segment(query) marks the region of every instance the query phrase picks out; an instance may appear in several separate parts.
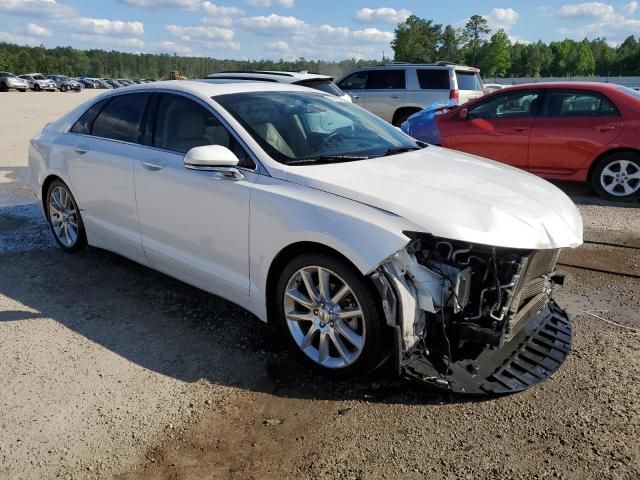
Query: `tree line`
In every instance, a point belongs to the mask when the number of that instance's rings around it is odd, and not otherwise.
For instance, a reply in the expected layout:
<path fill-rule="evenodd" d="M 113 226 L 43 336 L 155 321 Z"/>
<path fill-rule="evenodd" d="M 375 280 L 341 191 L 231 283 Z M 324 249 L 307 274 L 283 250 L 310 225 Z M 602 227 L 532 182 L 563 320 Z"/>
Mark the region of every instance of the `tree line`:
<path fill-rule="evenodd" d="M 176 71 L 190 78 L 202 78 L 211 73 L 222 71 L 239 70 L 278 70 L 320 72 L 327 75 L 338 76 L 358 67 L 374 65 L 381 62 L 372 60 L 368 61 L 352 59 L 347 59 L 337 62 L 308 60 L 303 58 L 292 61 L 252 60 L 248 61 L 228 59 L 218 59 L 206 57 L 189 57 L 166 54 L 137 54 L 114 51 L 95 50 L 81 50 L 68 47 L 45 48 L 44 46 L 31 47 L 5 43 L 0 43 L 0 71 L 9 71 L 16 74 L 39 72 L 46 74 L 60 74 L 74 77 L 85 76 L 103 78 L 146 78 L 161 79 L 168 78 L 171 71 Z"/>
<path fill-rule="evenodd" d="M 411 16 L 404 22 L 397 25 L 392 46 L 396 61 L 417 62 L 449 61 L 479 67 L 484 77 L 543 77 L 592 76 L 640 76 L 640 43 L 633 34 L 613 48 L 604 38 L 586 39 L 579 41 L 568 39 L 546 43 L 540 41 L 533 43 L 512 42 L 504 29 L 492 32 L 485 18 L 474 14 L 462 28 L 455 28 L 450 25 L 443 26 L 427 19 Z"/>
<path fill-rule="evenodd" d="M 512 42 L 504 30 L 491 31 L 485 18 L 475 14 L 463 27 L 443 26 L 430 20 L 412 16 L 396 26 L 392 45 L 395 61 L 416 62 L 448 61 L 479 67 L 484 77 L 591 76 L 640 76 L 640 37 L 631 36 L 614 48 L 604 38 L 576 41 L 569 39 L 547 43 L 540 41 L 533 43 Z M 37 72 L 53 74 L 107 78 L 168 78 L 170 71 L 177 71 L 190 78 L 200 78 L 215 72 L 233 70 L 284 70 L 318 72 L 336 77 L 355 68 L 380 64 L 380 60 L 347 59 L 335 62 L 300 58 L 294 61 L 276 60 L 249 60 L 219 59 L 207 57 L 190 57 L 166 54 L 137 54 L 95 49 L 83 50 L 66 47 L 47 48 L 43 46 L 31 47 L 0 42 L 0 71 L 10 71 L 17 74 Z M 390 61 L 383 57 L 382 62 Z"/>

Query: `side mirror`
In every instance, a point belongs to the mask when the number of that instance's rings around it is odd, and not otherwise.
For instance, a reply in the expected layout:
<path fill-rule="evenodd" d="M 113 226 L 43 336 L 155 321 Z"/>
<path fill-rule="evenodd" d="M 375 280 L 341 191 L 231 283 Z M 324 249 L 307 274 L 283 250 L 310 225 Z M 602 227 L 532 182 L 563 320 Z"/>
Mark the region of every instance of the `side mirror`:
<path fill-rule="evenodd" d="M 459 116 L 459 118 L 463 120 L 467 120 L 468 116 L 468 110 L 465 108 L 464 108 L 460 111 Z"/>
<path fill-rule="evenodd" d="M 242 174 L 236 168 L 239 161 L 238 157 L 229 149 L 220 145 L 208 145 L 191 148 L 185 155 L 184 160 L 184 166 L 189 169 L 203 171 L 222 172 L 226 177 L 238 179 L 244 178 Z"/>

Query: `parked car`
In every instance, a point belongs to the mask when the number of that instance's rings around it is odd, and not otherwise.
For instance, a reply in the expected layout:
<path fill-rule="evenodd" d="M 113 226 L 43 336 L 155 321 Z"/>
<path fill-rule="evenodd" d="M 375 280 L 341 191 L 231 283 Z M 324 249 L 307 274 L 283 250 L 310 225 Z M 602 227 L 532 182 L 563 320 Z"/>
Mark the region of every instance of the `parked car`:
<path fill-rule="evenodd" d="M 351 102 L 351 97 L 340 89 L 334 82 L 331 76 L 316 74 L 305 72 L 266 71 L 226 71 L 208 75 L 206 79 L 274 82 L 298 85 L 322 91 L 345 99 Z"/>
<path fill-rule="evenodd" d="M 105 89 L 112 89 L 113 87 L 112 85 L 108 83 L 109 82 L 103 79 L 97 79 L 98 88 Z"/>
<path fill-rule="evenodd" d="M 106 82 L 107 83 L 113 88 L 120 88 L 124 86 L 115 80 L 107 79 Z"/>
<path fill-rule="evenodd" d="M 613 84 L 582 82 L 561 82 L 514 86 L 491 94 L 436 118 L 443 146 L 489 158 L 521 168 L 548 179 L 588 182 L 599 195 L 608 199 L 627 200 L 640 197 L 640 94 L 629 88 Z"/>
<path fill-rule="evenodd" d="M 21 75 L 20 78 L 26 80 L 30 89 L 36 91 L 55 91 L 57 88 L 56 84 L 51 80 L 47 79 L 43 74 L 39 73 L 32 73 L 30 74 Z"/>
<path fill-rule="evenodd" d="M 263 320 L 277 323 L 305 362 L 330 375 L 343 376 L 372 370 L 389 356 L 399 372 L 451 391 L 506 393 L 525 389 L 554 374 L 570 351 L 571 325 L 566 314 L 551 298 L 559 249 L 582 243 L 582 221 L 576 206 L 563 192 L 542 179 L 496 163 L 415 141 L 386 122 L 346 101 L 294 85 L 175 81 L 108 92 L 55 121 L 32 139 L 29 153 L 30 179 L 57 243 L 66 252 L 77 252 L 88 243 L 120 254 L 234 302 Z"/>
<path fill-rule="evenodd" d="M 80 92 L 84 86 L 77 81 L 70 78 L 71 77 L 60 75 L 49 75 L 47 78 L 55 82 L 58 89 L 62 92 L 73 91 Z"/>
<path fill-rule="evenodd" d="M 97 79 L 86 77 L 83 77 L 74 79 L 76 81 L 82 84 L 84 88 L 88 88 L 92 89 L 99 88 L 99 85 Z"/>
<path fill-rule="evenodd" d="M 27 80 L 18 77 L 12 73 L 6 72 L 0 72 L 0 91 L 5 92 L 11 89 L 15 89 L 20 91 L 25 92 L 29 87 Z"/>
<path fill-rule="evenodd" d="M 484 95 L 483 88 L 478 69 L 444 62 L 440 62 L 433 64 L 415 64 L 395 63 L 368 68 L 360 68 L 342 77 L 336 82 L 339 87 L 350 95 L 355 103 L 397 126 L 399 126 L 411 115 L 434 103 L 454 99 L 461 104 Z"/>
<path fill-rule="evenodd" d="M 506 86 L 501 84 L 492 83 L 486 84 L 487 83 L 483 84 L 483 90 L 485 94 L 488 94 L 498 90 L 502 90 L 502 89 L 506 88 Z"/>

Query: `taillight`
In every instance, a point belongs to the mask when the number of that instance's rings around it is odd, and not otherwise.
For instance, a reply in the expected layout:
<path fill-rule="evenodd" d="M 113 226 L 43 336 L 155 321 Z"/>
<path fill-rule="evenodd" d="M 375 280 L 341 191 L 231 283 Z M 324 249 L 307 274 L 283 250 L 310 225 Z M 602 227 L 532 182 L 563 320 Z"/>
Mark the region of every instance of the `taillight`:
<path fill-rule="evenodd" d="M 452 90 L 451 89 L 449 98 L 456 101 L 457 102 L 459 102 L 459 91 L 457 90 Z"/>

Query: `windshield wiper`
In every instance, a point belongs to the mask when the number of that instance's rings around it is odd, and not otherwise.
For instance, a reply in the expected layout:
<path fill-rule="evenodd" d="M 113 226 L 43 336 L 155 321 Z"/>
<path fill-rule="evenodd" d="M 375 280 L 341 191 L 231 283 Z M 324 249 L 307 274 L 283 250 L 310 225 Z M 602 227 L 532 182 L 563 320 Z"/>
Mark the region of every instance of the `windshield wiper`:
<path fill-rule="evenodd" d="M 315 163 L 321 163 L 344 162 L 361 160 L 365 160 L 370 158 L 369 156 L 355 155 L 320 155 L 318 156 L 298 159 L 287 162 L 288 165 L 296 164 Z"/>
<path fill-rule="evenodd" d="M 421 147 L 416 146 L 413 146 L 409 147 L 393 147 L 388 149 L 381 155 L 379 156 L 389 156 L 407 152 L 421 149 Z"/>

